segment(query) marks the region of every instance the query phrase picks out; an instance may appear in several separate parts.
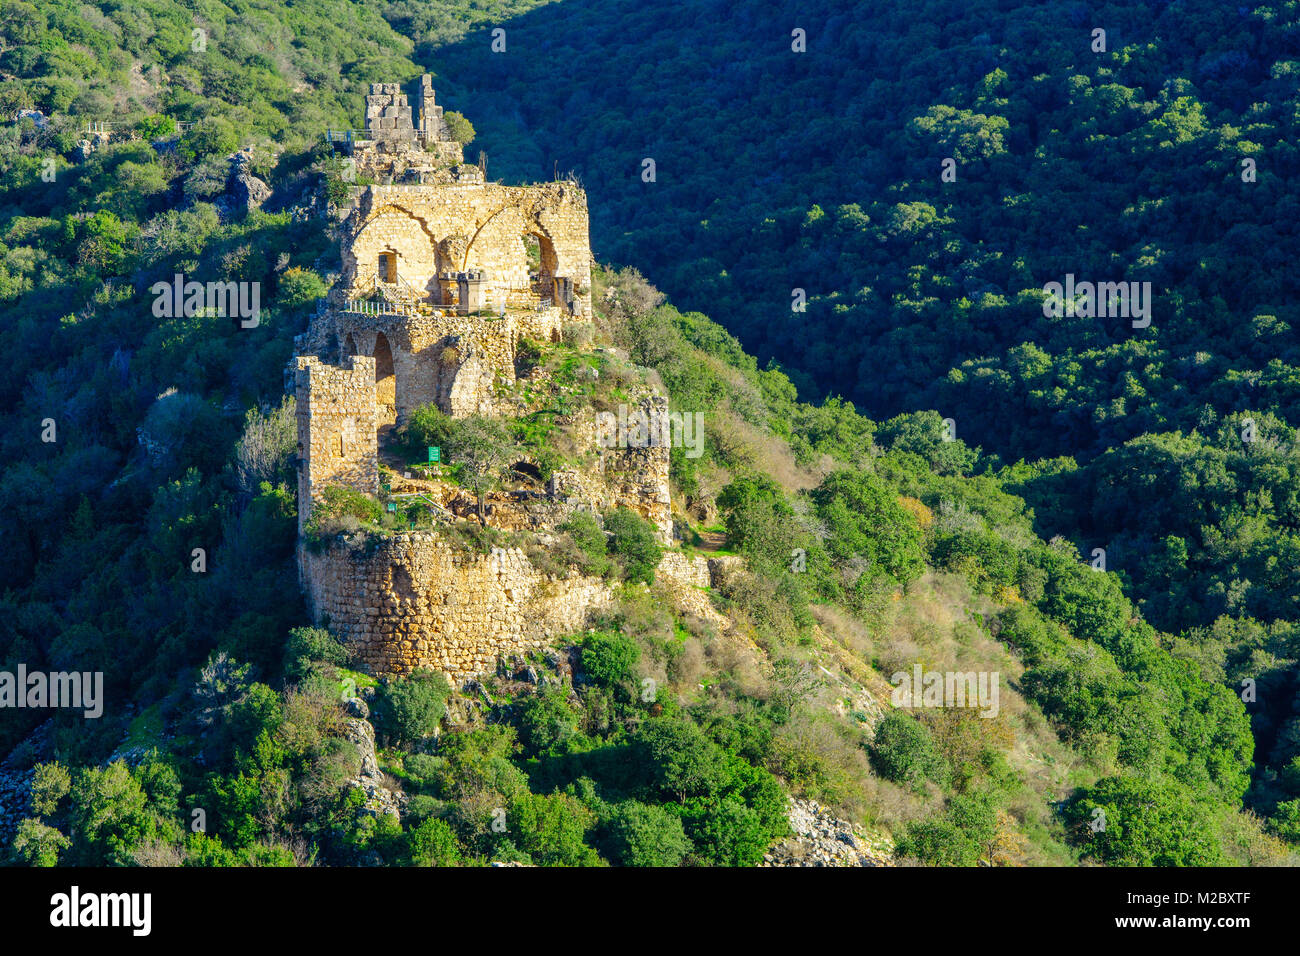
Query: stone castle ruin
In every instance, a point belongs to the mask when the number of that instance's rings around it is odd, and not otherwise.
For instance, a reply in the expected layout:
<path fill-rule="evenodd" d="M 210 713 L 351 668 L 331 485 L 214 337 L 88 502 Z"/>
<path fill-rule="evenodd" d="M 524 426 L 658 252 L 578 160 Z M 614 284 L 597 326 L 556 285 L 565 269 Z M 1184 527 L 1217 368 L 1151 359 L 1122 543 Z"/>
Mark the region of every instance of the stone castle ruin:
<path fill-rule="evenodd" d="M 300 533 L 326 488 L 341 485 L 376 496 L 386 439 L 414 410 L 431 403 L 453 417 L 502 415 L 498 394 L 515 383 L 520 341 L 561 342 L 566 326 L 592 319 L 587 200 L 582 188 L 570 181 L 513 187 L 487 181 L 480 166 L 465 164 L 426 74 L 420 82 L 415 111 L 397 84 L 372 84 L 367 100 L 364 132 L 329 136 L 373 184 L 354 188 L 355 201 L 342 223 L 342 274 L 295 345 L 290 385 L 297 398 Z M 608 591 L 599 579 L 548 576 L 535 570 L 518 548 L 489 556 L 457 549 L 435 530 L 391 534 L 369 549 L 341 542 L 321 552 L 299 546 L 300 575 L 313 614 L 347 641 L 375 673 L 407 673 L 420 668 L 437 668 L 457 680 L 491 669 L 498 658 L 540 648 L 552 637 L 579 630 L 588 612 L 608 602 Z M 589 467 L 555 472 L 543 491 L 495 494 L 483 520 L 506 531 L 528 530 L 543 536 L 578 509 L 599 513 L 617 505 L 632 508 L 655 525 L 664 544 L 672 539 L 667 447 L 599 448 L 591 428 L 578 425 L 590 441 Z M 417 493 L 446 517 L 469 515 L 465 491 L 433 477 L 425 481 L 394 474 L 391 489 Z M 667 410 L 661 395 L 641 400 L 648 411 Z"/>

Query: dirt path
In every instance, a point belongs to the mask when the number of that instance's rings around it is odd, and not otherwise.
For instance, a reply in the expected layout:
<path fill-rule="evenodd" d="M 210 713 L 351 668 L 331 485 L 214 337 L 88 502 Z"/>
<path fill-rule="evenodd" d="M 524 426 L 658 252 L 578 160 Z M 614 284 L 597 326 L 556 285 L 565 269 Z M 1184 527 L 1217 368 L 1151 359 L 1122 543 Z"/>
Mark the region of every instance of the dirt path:
<path fill-rule="evenodd" d="M 702 551 L 715 552 L 724 548 L 727 541 L 726 535 L 721 532 L 703 531 L 699 531 L 700 540 L 696 546 Z"/>

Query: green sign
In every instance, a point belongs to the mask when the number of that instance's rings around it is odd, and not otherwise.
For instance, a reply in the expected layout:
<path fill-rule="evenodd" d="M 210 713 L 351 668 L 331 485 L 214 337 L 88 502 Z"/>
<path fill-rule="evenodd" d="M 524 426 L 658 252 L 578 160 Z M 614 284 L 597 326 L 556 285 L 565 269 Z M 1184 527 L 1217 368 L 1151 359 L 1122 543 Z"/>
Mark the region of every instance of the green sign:
<path fill-rule="evenodd" d="M 396 512 L 396 506 L 395 502 L 387 502 L 387 510 L 391 512 Z"/>
<path fill-rule="evenodd" d="M 431 463 L 440 463 L 440 446 L 428 446 L 428 461 Z"/>

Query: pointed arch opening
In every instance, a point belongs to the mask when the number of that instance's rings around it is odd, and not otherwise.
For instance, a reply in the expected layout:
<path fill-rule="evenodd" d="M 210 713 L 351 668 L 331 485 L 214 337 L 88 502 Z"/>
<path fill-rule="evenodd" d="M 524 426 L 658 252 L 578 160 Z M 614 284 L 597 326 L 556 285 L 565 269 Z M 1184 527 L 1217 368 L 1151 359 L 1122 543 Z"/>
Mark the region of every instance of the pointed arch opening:
<path fill-rule="evenodd" d="M 389 341 L 382 331 L 376 337 L 373 353 L 375 361 L 377 419 L 380 425 L 393 424 L 396 420 L 396 382 L 393 353 Z"/>

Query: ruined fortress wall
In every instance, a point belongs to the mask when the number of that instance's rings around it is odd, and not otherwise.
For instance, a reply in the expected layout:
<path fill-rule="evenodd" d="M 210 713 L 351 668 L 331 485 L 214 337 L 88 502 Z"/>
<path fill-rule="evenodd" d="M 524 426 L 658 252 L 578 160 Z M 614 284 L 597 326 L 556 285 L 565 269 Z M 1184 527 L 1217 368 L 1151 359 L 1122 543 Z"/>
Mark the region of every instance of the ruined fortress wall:
<path fill-rule="evenodd" d="M 589 419 L 576 423 L 574 438 L 580 446 L 594 448 L 596 452 L 595 468 L 590 471 L 561 469 L 553 474 L 548 490 L 551 498 L 589 503 L 599 511 L 625 506 L 656 526 L 660 544 L 671 545 L 673 527 L 670 482 L 670 447 L 663 445 L 649 445 L 645 447 L 602 447 L 594 421 Z M 667 399 L 652 394 L 634 406 L 646 414 L 662 414 L 667 412 Z"/>
<path fill-rule="evenodd" d="M 419 406 L 435 402 L 451 415 L 490 413 L 493 401 L 492 386 L 498 376 L 508 383 L 515 381 L 514 365 L 518 340 L 523 337 L 552 341 L 559 337 L 562 321 L 558 307 L 533 312 L 508 314 L 504 320 L 449 314 L 438 316 L 424 313 L 371 315 L 353 312 L 339 312 L 333 317 L 335 346 L 342 361 L 352 354 L 374 355 L 382 334 L 393 356 L 396 418 L 400 422 Z"/>
<path fill-rule="evenodd" d="M 565 182 L 531 186 L 514 186 L 477 182 L 454 182 L 434 185 L 367 186 L 356 209 L 351 241 L 345 244 L 343 252 L 344 282 L 351 294 L 362 295 L 373 278 L 381 252 L 397 254 L 397 272 L 420 294 L 441 302 L 438 274 L 477 268 L 486 271 L 485 305 L 497 311 L 507 305 L 506 289 L 527 289 L 530 270 L 523 236 L 533 234 L 541 239 L 543 267 L 554 275 L 570 278 L 580 290 L 577 309 L 582 319 L 590 320 L 590 252 L 586 196 L 578 186 Z"/>
<path fill-rule="evenodd" d="M 302 574 L 313 616 L 337 633 L 374 674 L 408 674 L 418 669 L 442 670 L 454 683 L 494 669 L 497 658 L 549 647 L 554 638 L 582 631 L 590 612 L 608 605 L 611 593 L 601 579 L 580 577 L 558 580 L 536 571 L 519 548 L 484 555 L 457 550 L 434 532 L 412 532 L 384 538 L 370 554 L 365 548 L 339 545 L 322 554 L 300 551 Z"/>
<path fill-rule="evenodd" d="M 314 356 L 298 357 L 295 381 L 297 436 L 299 458 L 299 530 L 304 529 L 312 504 L 326 485 L 345 485 L 374 495 L 378 487 L 378 466 L 375 393 L 375 361 L 371 357 L 359 356 L 349 359 L 344 367 L 327 366 Z"/>
<path fill-rule="evenodd" d="M 671 543 L 673 529 L 669 478 L 670 454 L 668 447 L 621 448 L 602 455 L 603 475 L 610 489 L 610 502 L 612 507 L 627 507 L 658 528 L 660 544 Z"/>

